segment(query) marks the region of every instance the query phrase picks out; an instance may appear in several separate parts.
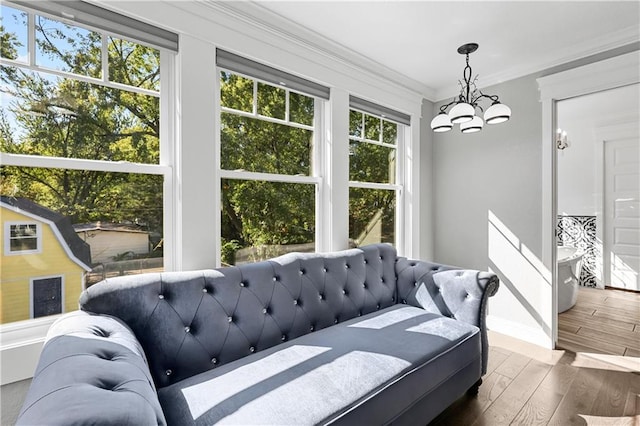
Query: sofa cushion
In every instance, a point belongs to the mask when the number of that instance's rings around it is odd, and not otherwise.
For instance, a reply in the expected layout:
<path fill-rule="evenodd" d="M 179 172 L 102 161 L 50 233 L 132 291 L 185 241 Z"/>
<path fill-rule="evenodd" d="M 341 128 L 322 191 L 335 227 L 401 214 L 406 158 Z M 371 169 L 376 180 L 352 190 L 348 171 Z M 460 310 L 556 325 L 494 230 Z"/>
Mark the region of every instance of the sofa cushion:
<path fill-rule="evenodd" d="M 213 424 L 219 422 L 230 424 L 314 424 L 334 421 L 349 415 L 349 423 L 384 423 L 393 419 L 388 417 L 401 413 L 453 375 L 466 368 L 473 370 L 474 382 L 480 374 L 480 346 L 479 331 L 476 327 L 407 305 L 396 305 L 298 338 L 189 378 L 159 390 L 158 395 L 169 424 Z M 404 383 L 402 387 L 388 393 L 384 390 L 397 383 Z M 366 403 L 375 399 L 375 405 Z"/>
<path fill-rule="evenodd" d="M 333 253 L 290 254 L 267 261 L 216 270 L 185 272 L 172 272 L 108 279 L 88 288 L 80 297 L 82 310 L 119 317 L 131 328 L 144 348 L 155 383 L 160 388 L 299 336 L 396 304 L 396 251 L 392 246 L 381 244 Z"/>

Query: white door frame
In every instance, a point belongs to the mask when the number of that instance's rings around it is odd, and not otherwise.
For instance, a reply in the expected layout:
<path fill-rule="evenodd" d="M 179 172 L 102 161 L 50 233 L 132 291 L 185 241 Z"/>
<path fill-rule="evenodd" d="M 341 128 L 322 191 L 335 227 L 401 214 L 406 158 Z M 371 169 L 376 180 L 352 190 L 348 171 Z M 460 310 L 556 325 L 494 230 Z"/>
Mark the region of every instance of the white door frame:
<path fill-rule="evenodd" d="M 640 66 L 640 50 L 591 64 L 537 79 L 542 107 L 542 235 L 542 259 L 543 263 L 550 273 L 552 286 L 551 299 L 548 303 L 552 304 L 550 323 L 552 332 L 551 345 L 554 348 L 558 338 L 557 285 L 556 245 L 557 203 L 557 150 L 555 146 L 555 131 L 557 127 L 556 106 L 557 101 L 633 84 L 640 82 L 640 74 L 638 70 Z"/>

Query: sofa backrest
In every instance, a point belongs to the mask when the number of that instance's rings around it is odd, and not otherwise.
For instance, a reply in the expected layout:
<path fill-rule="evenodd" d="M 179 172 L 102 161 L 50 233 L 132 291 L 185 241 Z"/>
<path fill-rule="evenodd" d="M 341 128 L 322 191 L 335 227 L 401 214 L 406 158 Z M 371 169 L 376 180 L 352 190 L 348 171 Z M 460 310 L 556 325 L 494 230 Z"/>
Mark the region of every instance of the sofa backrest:
<path fill-rule="evenodd" d="M 157 273 L 108 279 L 89 287 L 80 297 L 80 308 L 85 311 L 116 316 L 130 327 L 143 346 L 156 386 L 160 388 L 207 370 L 300 336 L 396 303 L 395 249 L 391 245 L 379 244 L 334 253 L 312 254 L 291 253 L 271 260 L 214 270 Z"/>

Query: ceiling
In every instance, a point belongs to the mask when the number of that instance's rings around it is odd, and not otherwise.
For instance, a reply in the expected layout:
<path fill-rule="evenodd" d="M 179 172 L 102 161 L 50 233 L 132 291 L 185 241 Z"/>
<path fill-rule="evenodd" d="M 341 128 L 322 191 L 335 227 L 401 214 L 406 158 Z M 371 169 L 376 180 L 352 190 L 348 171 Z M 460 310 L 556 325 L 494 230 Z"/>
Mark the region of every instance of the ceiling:
<path fill-rule="evenodd" d="M 461 78 L 466 58 L 456 52 L 459 46 L 469 42 L 479 43 L 480 48 L 469 57 L 474 75 L 479 74 L 478 86 L 483 87 L 539 71 L 587 56 L 640 41 L 640 2 L 636 1 L 364 1 L 283 1 L 259 0 L 253 3 L 268 15 L 275 14 L 281 22 L 283 17 L 293 28 L 306 28 L 334 45 L 338 45 L 365 57 L 386 68 L 406 76 L 411 85 L 431 100 L 441 100 L 458 93 L 457 82 Z"/>

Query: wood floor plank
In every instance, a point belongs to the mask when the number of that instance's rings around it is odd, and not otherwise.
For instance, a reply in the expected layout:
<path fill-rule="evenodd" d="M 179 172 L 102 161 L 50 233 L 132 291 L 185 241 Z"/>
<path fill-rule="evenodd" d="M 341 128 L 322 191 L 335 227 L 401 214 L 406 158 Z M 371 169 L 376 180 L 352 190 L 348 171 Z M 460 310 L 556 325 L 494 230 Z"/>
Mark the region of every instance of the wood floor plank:
<path fill-rule="evenodd" d="M 579 369 L 566 363 L 560 362 L 552 367 L 547 375 L 531 397 L 525 404 L 511 424 L 516 425 L 547 425 L 565 395 L 568 391 Z"/>
<path fill-rule="evenodd" d="M 559 321 L 558 325 L 559 329 L 573 334 L 577 334 L 582 325 L 577 322 L 570 321 L 565 320 L 561 321 Z"/>
<path fill-rule="evenodd" d="M 604 314 L 608 314 L 617 318 L 626 318 L 630 322 L 635 323 L 640 315 L 640 309 L 629 309 L 621 307 L 616 307 L 608 306 L 591 302 L 581 302 L 580 305 L 581 308 L 586 311 L 590 310 L 594 310 L 594 315 L 597 315 L 599 313 Z"/>
<path fill-rule="evenodd" d="M 636 324 L 632 322 L 627 322 L 588 315 L 571 309 L 564 312 L 559 315 L 559 323 L 566 321 L 573 323 L 588 324 L 598 325 L 602 327 L 604 326 L 614 328 L 618 328 L 630 331 L 634 330 Z"/>
<path fill-rule="evenodd" d="M 597 310 L 593 315 L 598 318 L 606 318 L 611 320 L 624 322 L 631 323 L 635 324 L 637 321 L 637 317 L 633 316 L 620 315 L 620 314 L 608 311 L 601 310 Z"/>
<path fill-rule="evenodd" d="M 493 371 L 509 357 L 510 353 L 505 353 L 508 352 L 503 350 L 501 351 L 494 347 L 490 347 L 488 360 L 487 371 L 486 376 L 490 375 Z"/>
<path fill-rule="evenodd" d="M 497 373 L 507 377 L 513 379 L 518 376 L 527 364 L 529 363 L 530 359 L 523 355 L 516 353 L 511 353 L 506 360 L 497 367 L 494 371 Z"/>
<path fill-rule="evenodd" d="M 580 369 L 576 375 L 570 387 L 549 422 L 550 425 L 564 426 L 567 425 L 585 425 L 584 421 L 579 415 L 591 414 L 590 413 L 606 374 L 606 370 L 590 369 Z"/>
<path fill-rule="evenodd" d="M 633 380 L 640 377 L 632 373 L 612 372 L 604 377 L 603 384 L 597 396 L 590 414 L 602 417 L 623 417 L 627 401 L 627 396 L 632 385 Z"/>
<path fill-rule="evenodd" d="M 617 345 L 612 343 L 599 341 L 597 342 L 590 341 L 583 337 L 560 330 L 559 329 L 558 336 L 559 338 L 558 343 L 558 347 L 576 352 L 587 352 L 604 353 L 623 356 L 626 349 L 623 345 Z"/>
<path fill-rule="evenodd" d="M 633 357 L 640 358 L 640 351 L 630 348 L 626 348 L 626 350 L 624 354 L 625 357 Z"/>
<path fill-rule="evenodd" d="M 618 330 L 611 332 L 590 328 L 592 327 L 581 327 L 576 334 L 585 337 L 585 338 L 610 343 L 624 347 L 640 350 L 640 340 L 635 332 L 631 331 Z M 623 353 L 620 355 L 624 355 L 624 351 Z"/>
<path fill-rule="evenodd" d="M 532 359 L 513 380 L 497 399 L 484 413 L 480 422 L 477 421 L 473 424 L 499 425 L 510 424 L 522 409 L 524 405 L 535 391 L 551 369 L 550 365 Z"/>

